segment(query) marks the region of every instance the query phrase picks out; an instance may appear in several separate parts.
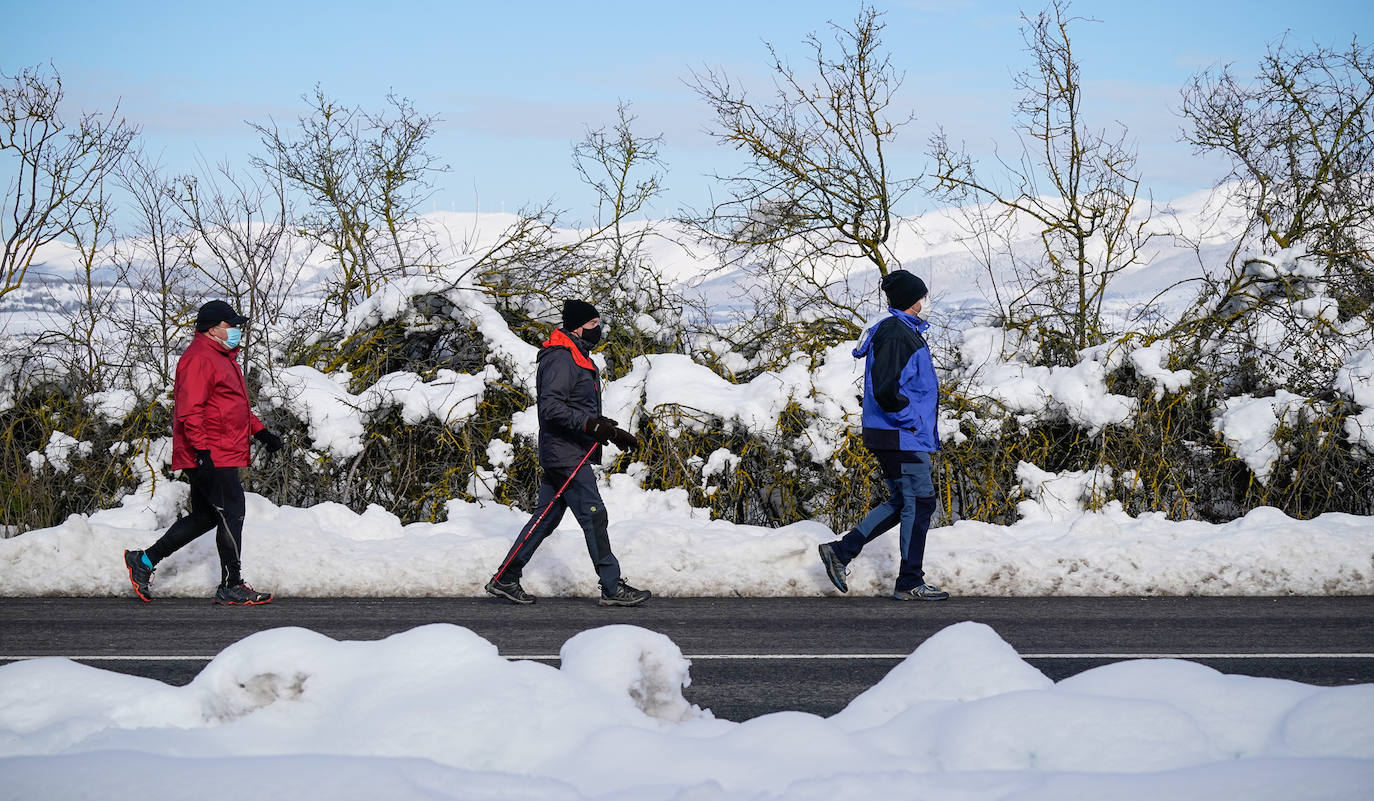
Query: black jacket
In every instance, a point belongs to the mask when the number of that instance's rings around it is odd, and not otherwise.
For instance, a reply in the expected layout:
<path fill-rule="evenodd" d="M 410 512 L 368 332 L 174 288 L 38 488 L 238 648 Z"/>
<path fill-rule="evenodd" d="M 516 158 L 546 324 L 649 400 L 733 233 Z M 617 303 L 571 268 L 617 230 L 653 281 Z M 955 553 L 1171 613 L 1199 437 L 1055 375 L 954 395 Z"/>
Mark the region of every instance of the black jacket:
<path fill-rule="evenodd" d="M 598 371 L 588 356 L 590 348 L 583 340 L 559 329 L 552 333 L 537 356 L 537 405 L 540 428 L 538 441 L 540 465 L 548 479 L 565 480 L 596 442 L 584 429 L 587 424 L 601 415 L 601 397 Z M 587 461 L 597 462 L 601 459 L 599 445 Z"/>

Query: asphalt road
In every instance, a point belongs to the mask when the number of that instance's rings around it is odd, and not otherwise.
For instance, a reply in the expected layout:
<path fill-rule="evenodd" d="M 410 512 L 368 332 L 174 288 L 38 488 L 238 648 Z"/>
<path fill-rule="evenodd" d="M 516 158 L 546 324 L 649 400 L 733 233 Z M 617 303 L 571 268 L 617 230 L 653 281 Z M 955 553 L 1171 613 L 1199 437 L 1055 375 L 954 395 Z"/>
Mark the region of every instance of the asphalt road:
<path fill-rule="evenodd" d="M 1128 658 L 1181 657 L 1230 673 L 1290 679 L 1320 685 L 1374 682 L 1374 597 L 1213 598 L 955 598 L 942 602 L 901 603 L 882 598 L 655 598 L 639 609 L 603 609 L 589 599 L 545 599 L 524 608 L 487 598 L 328 599 L 288 598 L 261 607 L 215 607 L 206 599 L 159 599 L 149 605 L 130 599 L 0 598 L 0 663 L 31 656 L 66 656 L 107 669 L 155 678 L 174 684 L 186 683 L 218 650 L 254 632 L 281 626 L 303 626 L 336 639 L 374 640 L 427 623 L 444 622 L 467 627 L 497 645 L 504 656 L 557 662 L 558 650 L 569 637 L 589 628 L 616 623 L 634 624 L 669 635 L 692 661 L 688 700 L 732 721 L 787 709 L 830 715 L 879 679 L 930 635 L 953 623 L 970 620 L 989 624 L 1030 663 L 1055 680 L 1099 665 Z"/>

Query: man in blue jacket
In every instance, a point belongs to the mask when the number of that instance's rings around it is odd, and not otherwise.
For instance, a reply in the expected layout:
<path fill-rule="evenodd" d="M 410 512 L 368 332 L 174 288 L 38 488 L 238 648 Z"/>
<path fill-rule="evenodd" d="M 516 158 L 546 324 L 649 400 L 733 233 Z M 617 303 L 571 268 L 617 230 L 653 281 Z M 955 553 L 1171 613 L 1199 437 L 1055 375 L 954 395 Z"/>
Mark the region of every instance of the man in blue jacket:
<path fill-rule="evenodd" d="M 600 341 L 602 330 L 599 314 L 593 305 L 580 300 L 565 301 L 562 328 L 554 330 L 537 356 L 536 389 L 539 426 L 538 451 L 542 475 L 535 514 L 520 532 L 505 559 L 485 588 L 488 593 L 516 604 L 532 604 L 537 600 L 519 585 L 523 570 L 542 541 L 553 532 L 570 508 L 584 532 L 587 548 L 601 587 L 601 606 L 638 606 L 650 597 L 650 591 L 634 588 L 625 582 L 607 536 L 608 518 L 591 465 L 600 460 L 600 446 L 612 441 L 624 451 L 638 447 L 637 438 L 617 426 L 616 422 L 601 415 L 601 396 L 598 370 L 590 358 L 590 350 Z"/>
<path fill-rule="evenodd" d="M 945 600 L 949 594 L 925 583 L 922 565 L 927 532 L 937 504 L 932 474 L 932 453 L 940 449 L 937 425 L 939 387 L 928 345 L 922 335 L 930 324 L 918 316 L 928 291 L 924 281 L 900 268 L 884 277 L 881 284 L 889 303 L 889 316 L 870 329 L 853 356 L 866 359 L 862 419 L 864 443 L 880 463 L 890 497 L 870 511 L 856 527 L 839 540 L 817 546 L 828 577 L 841 592 L 847 592 L 847 566 L 869 542 L 899 524 L 901 559 L 893 598 L 899 600 Z"/>

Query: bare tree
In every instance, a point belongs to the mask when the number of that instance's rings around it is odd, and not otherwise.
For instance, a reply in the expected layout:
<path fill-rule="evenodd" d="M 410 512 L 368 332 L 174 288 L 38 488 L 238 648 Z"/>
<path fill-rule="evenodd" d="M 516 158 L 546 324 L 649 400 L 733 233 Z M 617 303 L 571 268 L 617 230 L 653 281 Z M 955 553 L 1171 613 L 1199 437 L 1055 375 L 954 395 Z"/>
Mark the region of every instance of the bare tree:
<path fill-rule="evenodd" d="M 429 196 L 428 175 L 447 169 L 425 149 L 438 117 L 420 114 L 408 100 L 388 94 L 389 112 L 375 114 L 337 104 L 317 86 L 312 97 L 305 98 L 311 105 L 311 115 L 300 118 L 297 132 L 283 132 L 276 124 L 254 125 L 267 149 L 266 157 L 255 157 L 252 163 L 269 176 L 279 176 L 291 187 L 303 193 L 309 210 L 300 221 L 301 232 L 325 248 L 339 268 L 330 290 L 342 316 L 360 299 L 370 296 L 390 275 L 407 273 L 414 268 L 431 266 L 434 251 L 415 212 Z"/>
<path fill-rule="evenodd" d="M 520 210 L 515 221 L 493 242 L 480 246 L 469 240 L 460 249 L 478 253 L 455 280 L 455 286 L 470 278 L 495 300 L 511 324 L 520 329 L 523 315 L 541 316 L 556 308 L 564 298 L 575 296 L 592 300 L 604 312 L 630 324 L 644 313 L 665 323 L 664 330 L 678 330 L 682 301 L 652 262 L 646 244 L 660 233 L 656 225 L 648 220 L 634 220 L 661 191 L 663 163 L 658 155 L 661 137 L 637 135 L 629 105 L 619 105 L 615 124 L 607 128 L 590 129 L 573 150 L 573 164 L 579 176 L 597 195 L 597 212 L 590 224 L 563 223 L 563 214 L 549 204 Z M 648 351 L 659 338 L 636 335 L 628 324 L 611 328 L 611 345 L 628 347 L 617 361 L 627 364 L 631 356 Z M 542 336 L 545 323 L 531 318 L 525 321 Z"/>
<path fill-rule="evenodd" d="M 68 231 L 101 188 L 101 179 L 112 171 L 136 134 L 136 130 L 117 117 L 118 107 L 109 114 L 85 113 L 71 125 L 62 119 L 61 108 L 64 92 L 60 77 L 54 69 L 28 68 L 11 77 L 0 73 L 0 153 L 14 162 L 4 171 L 11 174 L 0 213 L 0 298 L 20 287 L 39 249 Z"/>
<path fill-rule="evenodd" d="M 722 144 L 744 152 L 748 165 L 739 175 L 717 176 L 727 196 L 704 213 L 688 213 L 684 220 L 705 233 L 728 265 L 743 265 L 763 275 L 771 283 L 789 287 L 795 303 L 823 308 L 854 326 L 863 319 L 844 281 L 844 260 L 862 258 L 886 275 L 893 260 L 888 242 L 898 221 L 893 209 L 915 185 L 915 180 L 893 178 L 886 154 L 900 127 L 913 118 L 889 119 L 889 109 L 902 81 L 882 46 L 882 14 L 865 5 L 850 28 L 832 24 L 833 42 L 829 45 L 814 33 L 806 38 L 813 75 L 800 74 L 769 44 L 768 49 L 775 81 L 773 98 L 757 103 L 722 72 L 711 70 L 693 74 L 692 88 L 712 107 L 716 118 L 712 135 Z"/>
<path fill-rule="evenodd" d="M 657 152 L 663 137 L 641 137 L 632 130 L 635 119 L 626 103 L 617 108 L 617 121 L 611 128 L 591 129 L 574 149 L 574 163 L 580 178 L 598 194 L 597 219 L 578 247 L 583 252 L 585 288 L 581 294 L 623 323 L 611 329 L 611 344 L 618 349 L 617 366 L 628 366 L 633 356 L 656 349 L 660 338 L 635 330 L 634 321 L 646 314 L 675 334 L 681 334 L 682 299 L 653 263 L 645 244 L 659 232 L 649 220 L 632 221 L 661 191 L 664 165 Z"/>
<path fill-rule="evenodd" d="M 277 175 L 240 175 L 225 164 L 211 170 L 205 168 L 203 177 L 185 176 L 178 179 L 177 203 L 193 235 L 188 251 L 191 265 L 206 283 L 204 294 L 226 299 L 253 321 L 267 322 L 280 316 L 290 300 L 299 276 L 300 264 L 291 265 L 287 245 L 289 217 L 285 188 Z M 270 352 L 271 325 L 256 325 L 249 328 L 248 337 L 256 339 Z"/>
<path fill-rule="evenodd" d="M 587 241 L 608 243 L 610 252 L 608 258 L 613 274 L 619 275 L 625 267 L 642 261 L 643 246 L 651 231 L 650 226 L 639 226 L 634 232 L 627 229 L 629 218 L 643 211 L 645 206 L 662 191 L 663 165 L 658 152 L 663 137 L 642 137 L 635 134 L 632 127 L 635 120 L 627 104 L 621 103 L 617 110 L 617 122 L 609 131 L 605 128 L 590 130 L 573 151 L 574 165 L 582 181 L 596 191 L 598 201 L 596 223 Z"/>
<path fill-rule="evenodd" d="M 1267 51 L 1252 82 L 1243 81 L 1230 66 L 1198 72 L 1183 92 L 1184 138 L 1200 152 L 1222 154 L 1231 160 L 1231 171 L 1220 180 L 1249 213 L 1250 228 L 1236 250 L 1255 243 L 1268 253 L 1295 247 L 1321 260 L 1340 300 L 1343 318 L 1370 308 L 1374 286 L 1374 51 L 1353 39 L 1347 49 L 1316 47 L 1308 51 L 1292 50 L 1285 41 Z M 1243 283 L 1243 265 L 1236 265 L 1236 278 Z"/>
<path fill-rule="evenodd" d="M 125 267 L 127 284 L 132 294 L 125 328 L 141 350 L 139 361 L 155 374 L 159 386 L 169 386 L 173 378 L 176 358 L 175 345 L 186 329 L 186 320 L 200 299 L 187 297 L 195 236 L 177 204 L 177 180 L 165 175 L 155 161 L 140 149 L 131 151 L 119 168 L 119 179 L 125 194 L 132 202 L 134 215 L 130 237 L 124 240 L 121 264 Z"/>
<path fill-rule="evenodd" d="M 43 357 L 35 363 L 43 366 L 31 376 L 35 384 L 47 382 L 70 398 L 83 399 L 96 392 L 128 386 L 131 365 L 129 341 L 110 335 L 120 314 L 118 308 L 125 295 L 125 270 L 116 251 L 118 242 L 112 222 L 114 208 L 109 193 L 109 182 L 102 176 L 82 202 L 70 209 L 64 237 L 73 247 L 72 272 L 61 281 L 50 284 L 51 290 L 34 316 L 42 328 L 36 327 L 30 345 Z"/>
<path fill-rule="evenodd" d="M 1022 152 L 1014 164 L 998 157 L 999 176 L 982 173 L 967 152 L 951 146 L 942 130 L 932 140 L 937 190 L 945 198 L 978 204 L 988 203 L 1002 225 L 1030 224 L 1038 229 L 1041 248 L 1033 254 L 1006 253 L 1016 267 L 1020 285 L 1003 308 L 1006 324 L 1035 333 L 1043 359 L 1051 363 L 1076 361 L 1077 350 L 1106 341 L 1112 335 L 1102 310 L 1111 279 L 1123 270 L 1141 263 L 1142 249 L 1148 240 L 1149 205 L 1141 202 L 1134 150 L 1127 144 L 1125 129 L 1114 137 L 1090 127 L 1084 114 L 1080 66 L 1071 45 L 1069 26 L 1080 19 L 1068 16 L 1069 3 L 1057 0 L 1033 18 L 1023 15 L 1023 36 L 1036 64 L 1018 75 L 1016 85 L 1024 94 L 1018 108 Z M 972 228 L 987 232 L 993 219 L 985 217 Z"/>
<path fill-rule="evenodd" d="M 69 373 L 79 393 L 100 391 L 128 385 L 132 365 L 130 344 L 109 336 L 125 295 L 125 272 L 115 252 L 118 238 L 112 223 L 113 204 L 109 196 L 108 181 L 102 177 L 78 209 L 68 229 L 79 256 L 78 271 L 72 286 L 78 295 L 59 335 L 69 342 L 73 356 Z"/>
<path fill-rule="evenodd" d="M 455 249 L 471 255 L 452 281 L 453 286 L 475 285 L 492 298 L 498 309 L 509 314 L 524 309 L 525 301 L 533 297 L 551 298 L 563 291 L 571 290 L 568 280 L 579 273 L 579 253 L 576 239 L 570 239 L 562 229 L 562 214 L 548 201 L 541 205 L 524 207 L 515 212 L 515 220 L 489 243 L 481 243 L 475 231 L 469 232 Z"/>

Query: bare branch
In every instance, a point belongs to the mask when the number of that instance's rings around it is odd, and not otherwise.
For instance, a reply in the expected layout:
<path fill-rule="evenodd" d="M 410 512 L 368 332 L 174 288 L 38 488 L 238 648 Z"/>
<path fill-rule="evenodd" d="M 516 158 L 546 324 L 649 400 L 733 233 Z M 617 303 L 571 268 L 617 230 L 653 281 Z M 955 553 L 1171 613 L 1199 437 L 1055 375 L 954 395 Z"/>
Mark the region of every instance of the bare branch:
<path fill-rule="evenodd" d="M 117 107 L 108 114 L 86 113 L 71 125 L 63 120 L 60 108 L 64 94 L 61 79 L 54 69 L 26 68 L 11 78 L 0 72 L 0 154 L 13 160 L 13 177 L 6 189 L 0 215 L 0 298 L 19 287 L 40 248 L 70 230 L 100 192 L 103 178 L 112 172 L 138 132 L 119 117 Z"/>

